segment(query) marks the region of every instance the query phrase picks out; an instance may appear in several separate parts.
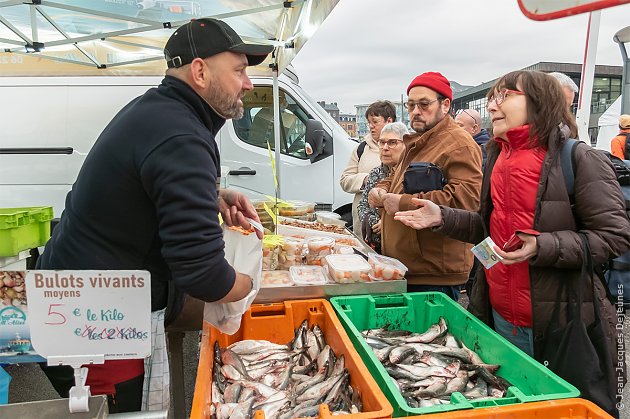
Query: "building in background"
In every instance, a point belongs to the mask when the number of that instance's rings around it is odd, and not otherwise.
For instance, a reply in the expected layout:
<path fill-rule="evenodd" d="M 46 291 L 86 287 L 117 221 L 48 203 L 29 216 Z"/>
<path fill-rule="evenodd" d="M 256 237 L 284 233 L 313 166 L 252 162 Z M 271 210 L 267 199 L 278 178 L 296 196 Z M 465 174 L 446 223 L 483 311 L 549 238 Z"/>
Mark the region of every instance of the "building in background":
<path fill-rule="evenodd" d="M 335 121 L 340 122 L 340 111 L 337 105 L 337 102 L 333 102 L 328 104 L 324 101 L 319 101 L 317 102 Z"/>
<path fill-rule="evenodd" d="M 596 65 L 594 78 L 589 125 L 588 131 L 593 145 L 597 137 L 599 116 L 621 95 L 622 66 Z M 489 89 L 493 86 L 497 79 L 454 93 L 452 110 L 455 114 L 456 110 L 471 108 L 479 111 L 482 117 L 482 127 L 487 128 L 491 126 L 489 115 L 486 108 L 487 104 L 486 95 Z M 554 72 L 561 72 L 571 77 L 576 84 L 580 86 L 582 64 L 546 62 L 540 62 L 523 69 L 542 71 L 547 73 Z M 577 108 L 578 95 L 576 94 L 572 108 L 574 114 Z"/>
<path fill-rule="evenodd" d="M 339 116 L 339 123 L 343 129 L 347 132 L 350 137 L 355 138 L 357 137 L 357 131 L 356 116 L 351 114 L 345 114 L 341 113 Z"/>
<path fill-rule="evenodd" d="M 356 115 L 357 137 L 362 140 L 369 132 L 369 128 L 367 124 L 367 120 L 365 116 L 365 112 L 370 104 L 363 104 L 359 105 L 355 105 L 356 111 Z M 409 125 L 409 116 L 405 106 L 403 102 L 399 101 L 391 101 L 394 105 L 396 109 L 396 115 L 397 121 L 403 122 L 405 125 Z"/>

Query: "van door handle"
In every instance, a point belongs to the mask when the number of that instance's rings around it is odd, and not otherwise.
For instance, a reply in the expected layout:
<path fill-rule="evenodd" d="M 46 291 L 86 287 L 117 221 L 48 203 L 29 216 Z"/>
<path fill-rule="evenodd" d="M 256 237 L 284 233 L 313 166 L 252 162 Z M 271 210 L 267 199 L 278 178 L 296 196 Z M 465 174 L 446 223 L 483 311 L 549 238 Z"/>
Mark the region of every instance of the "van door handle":
<path fill-rule="evenodd" d="M 242 168 L 238 170 L 231 170 L 229 171 L 229 175 L 241 176 L 242 175 L 256 175 L 256 170 L 254 170 L 247 168 Z"/>

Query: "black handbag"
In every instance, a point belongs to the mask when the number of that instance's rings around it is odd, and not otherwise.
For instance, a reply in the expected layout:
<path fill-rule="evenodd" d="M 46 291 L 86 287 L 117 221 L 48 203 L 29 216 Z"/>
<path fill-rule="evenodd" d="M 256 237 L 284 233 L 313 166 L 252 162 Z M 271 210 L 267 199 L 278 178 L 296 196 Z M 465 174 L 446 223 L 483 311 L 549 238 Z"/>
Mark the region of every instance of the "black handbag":
<path fill-rule="evenodd" d="M 536 358 L 551 370 L 580 390 L 580 397 L 593 402 L 613 416 L 618 417 L 615 398 L 616 390 L 616 377 L 607 342 L 604 326 L 600 314 L 601 306 L 596 295 L 593 280 L 593 264 L 589 244 L 585 235 L 580 234 L 584 248 L 584 257 L 580 277 L 572 280 L 562 280 L 565 287 L 560 287 L 550 322 L 540 342 Z M 594 323 L 587 326 L 581 318 L 584 288 L 584 281 L 590 281 L 593 294 Z M 568 295 L 567 313 L 567 322 L 564 326 L 559 324 L 560 306 L 560 298 L 564 288 Z"/>
<path fill-rule="evenodd" d="M 428 162 L 412 162 L 404 173 L 403 188 L 405 194 L 414 194 L 427 192 L 435 190 L 442 190 L 444 185 L 447 183 L 440 168 L 435 164 Z"/>

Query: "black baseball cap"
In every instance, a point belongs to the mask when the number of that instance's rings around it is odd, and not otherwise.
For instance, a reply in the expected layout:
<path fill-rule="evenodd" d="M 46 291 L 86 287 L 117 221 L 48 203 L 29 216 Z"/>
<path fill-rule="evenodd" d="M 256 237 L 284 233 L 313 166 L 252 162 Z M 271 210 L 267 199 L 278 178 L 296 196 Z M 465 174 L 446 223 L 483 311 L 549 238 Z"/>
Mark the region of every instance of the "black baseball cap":
<path fill-rule="evenodd" d="M 245 54 L 248 60 L 248 65 L 257 65 L 263 62 L 267 56 L 273 49 L 273 45 L 248 44 L 243 42 L 239 35 L 227 24 L 223 21 L 210 18 L 194 19 L 179 27 L 168 40 L 164 48 L 164 52 L 168 68 L 177 68 L 190 63 L 196 58 L 206 58 L 227 51 Z"/>

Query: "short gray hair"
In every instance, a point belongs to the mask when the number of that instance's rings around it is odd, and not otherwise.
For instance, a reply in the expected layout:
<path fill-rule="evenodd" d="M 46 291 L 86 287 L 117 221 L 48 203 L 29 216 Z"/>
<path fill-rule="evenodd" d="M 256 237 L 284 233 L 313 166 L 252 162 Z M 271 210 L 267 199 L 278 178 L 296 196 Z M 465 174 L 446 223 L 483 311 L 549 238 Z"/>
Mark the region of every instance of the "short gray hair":
<path fill-rule="evenodd" d="M 398 138 L 402 139 L 404 135 L 409 134 L 409 131 L 403 122 L 392 122 L 387 124 L 382 128 L 381 133 L 382 134 L 388 132 L 395 133 L 398 137 Z"/>
<path fill-rule="evenodd" d="M 562 87 L 567 87 L 573 91 L 574 93 L 578 93 L 579 89 L 575 82 L 568 76 L 566 74 L 558 72 L 551 72 L 553 73 L 549 73 L 549 75 L 555 78 L 559 81 Z"/>

